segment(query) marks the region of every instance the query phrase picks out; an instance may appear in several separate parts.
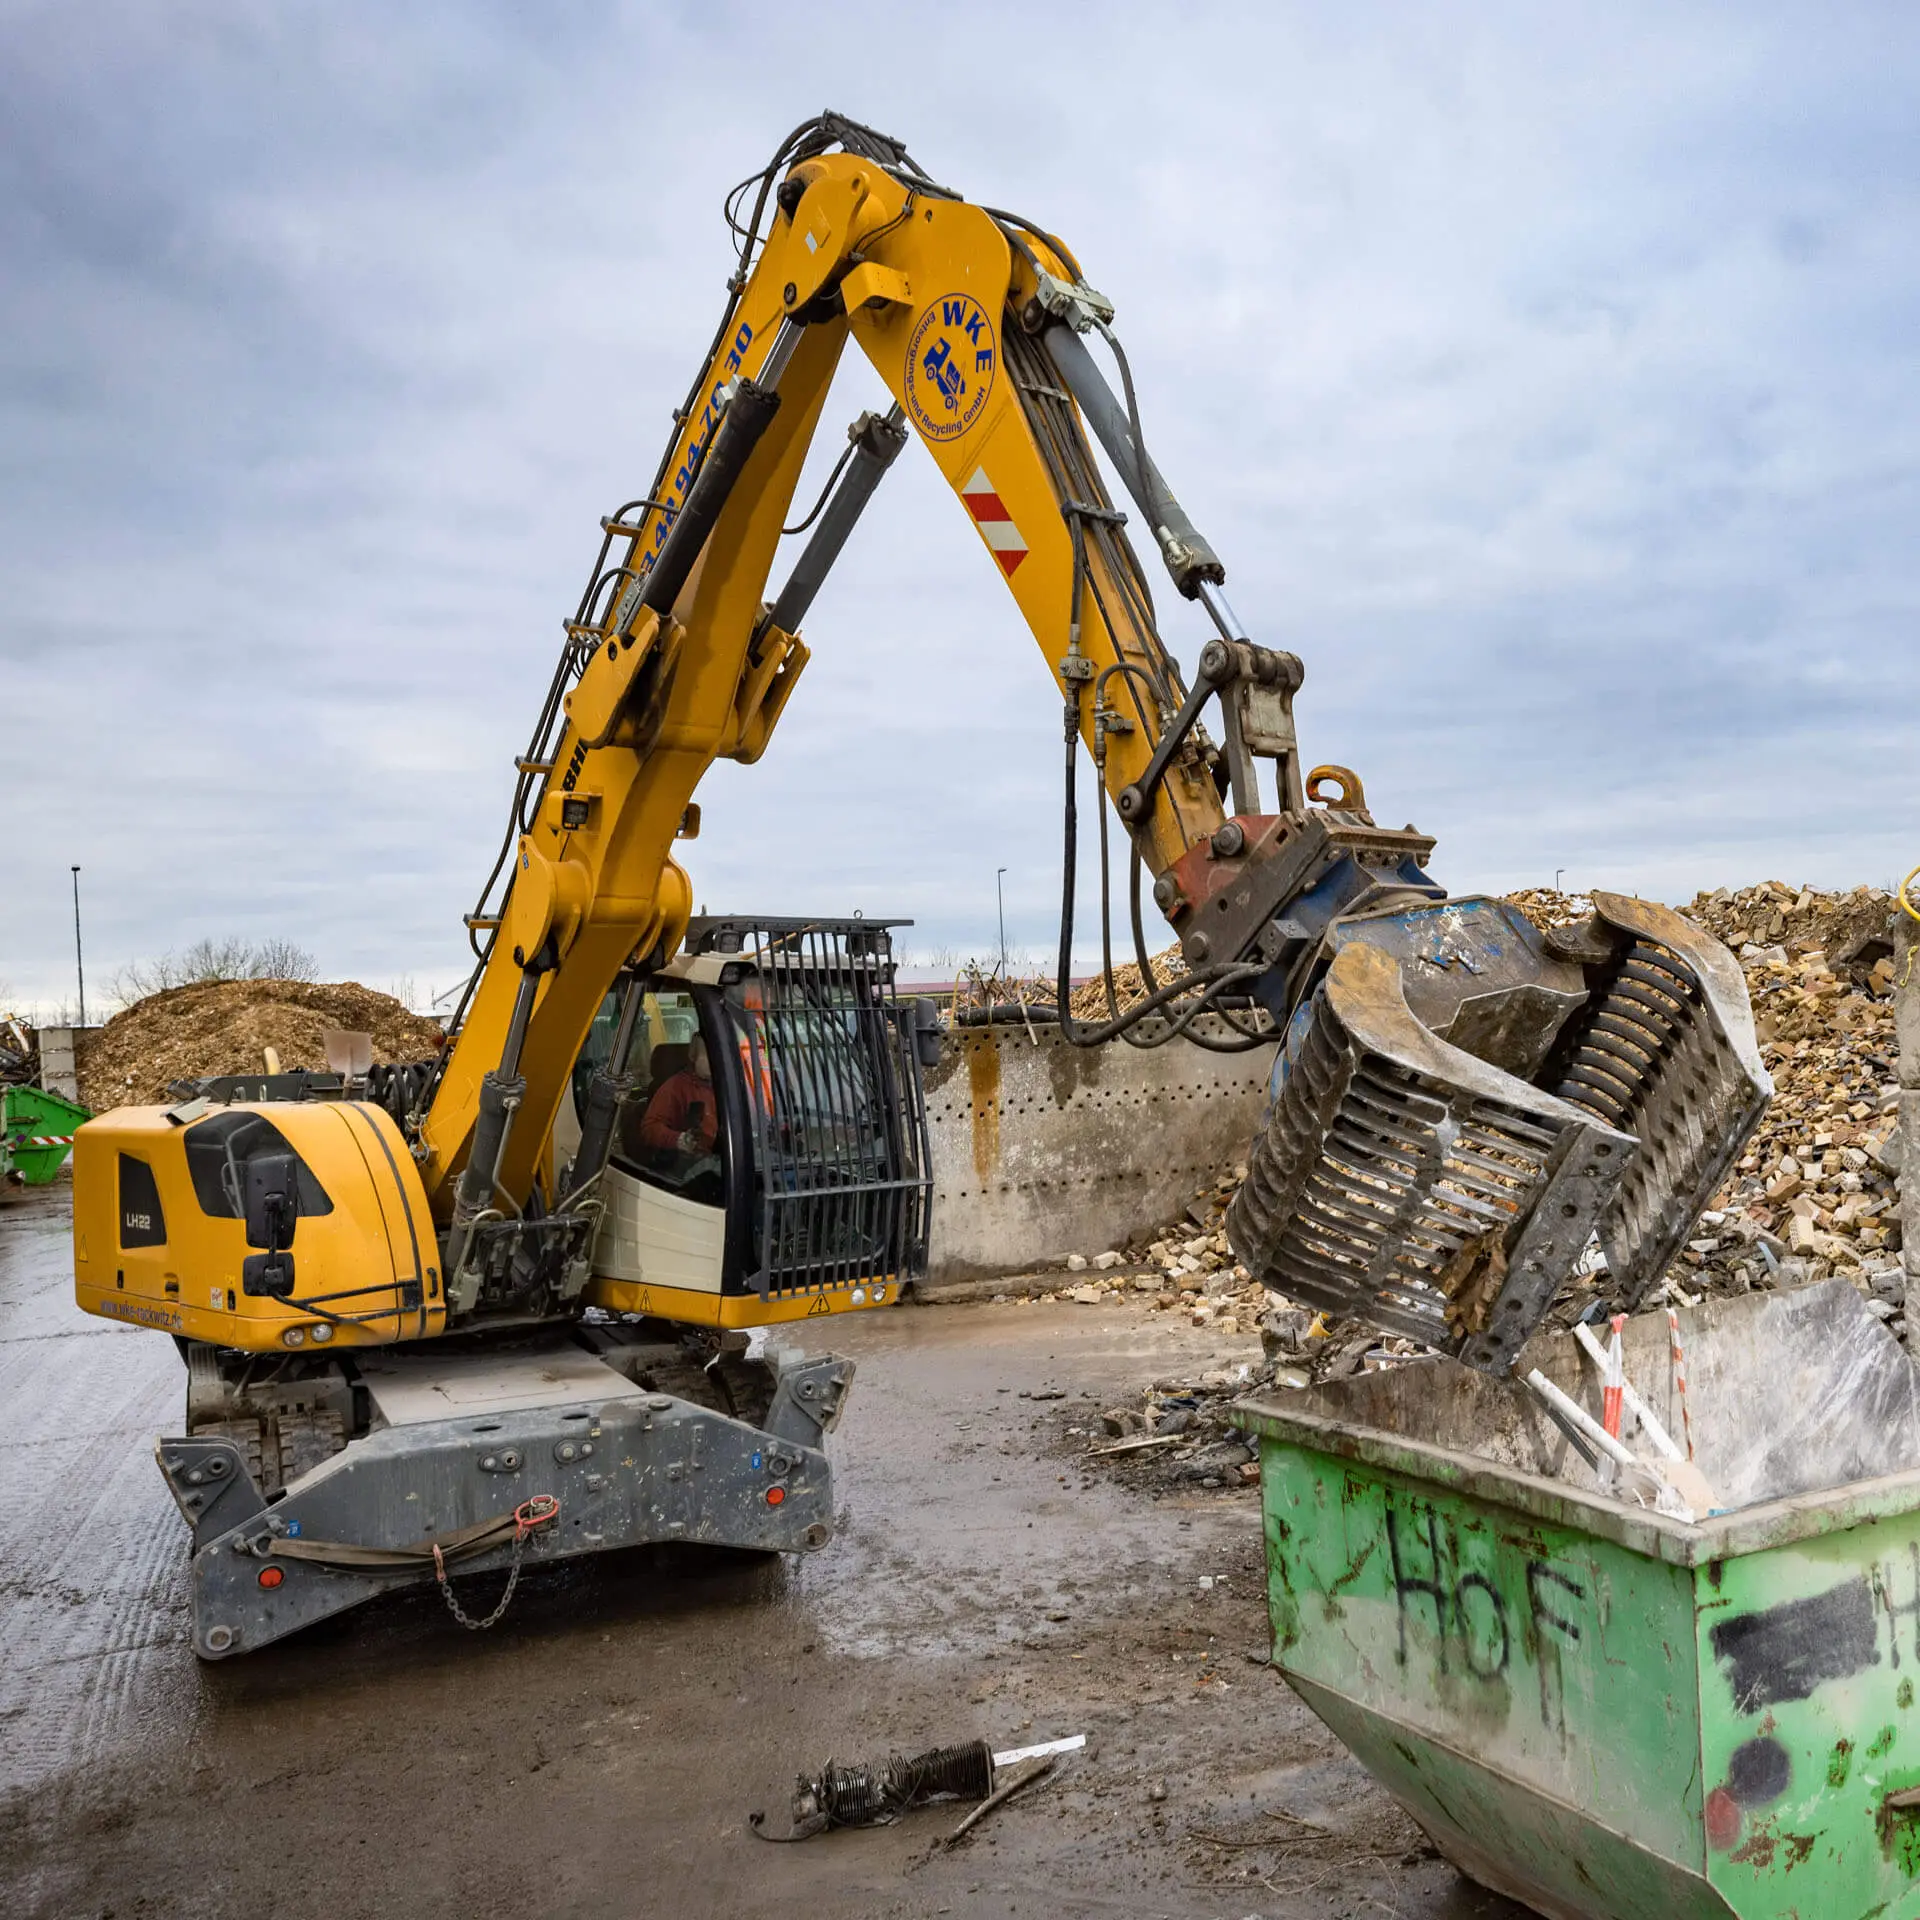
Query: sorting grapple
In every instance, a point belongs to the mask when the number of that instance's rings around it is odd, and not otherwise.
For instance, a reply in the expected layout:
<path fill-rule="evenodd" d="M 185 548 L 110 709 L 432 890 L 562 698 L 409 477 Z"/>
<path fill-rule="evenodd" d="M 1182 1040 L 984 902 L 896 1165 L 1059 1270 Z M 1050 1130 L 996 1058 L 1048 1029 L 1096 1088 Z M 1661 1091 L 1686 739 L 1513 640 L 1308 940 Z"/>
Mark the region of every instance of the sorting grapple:
<path fill-rule="evenodd" d="M 1722 946 L 1662 906 L 1601 892 L 1588 922 L 1541 935 L 1509 904 L 1476 898 L 1342 920 L 1329 932 L 1330 965 L 1293 1017 L 1275 1070 L 1273 1103 L 1227 1225 L 1237 1258 L 1273 1287 L 1327 1312 L 1357 1317 L 1493 1372 L 1505 1370 L 1597 1241 L 1617 1300 L 1631 1307 L 1659 1280 L 1771 1096 L 1739 967 Z"/>

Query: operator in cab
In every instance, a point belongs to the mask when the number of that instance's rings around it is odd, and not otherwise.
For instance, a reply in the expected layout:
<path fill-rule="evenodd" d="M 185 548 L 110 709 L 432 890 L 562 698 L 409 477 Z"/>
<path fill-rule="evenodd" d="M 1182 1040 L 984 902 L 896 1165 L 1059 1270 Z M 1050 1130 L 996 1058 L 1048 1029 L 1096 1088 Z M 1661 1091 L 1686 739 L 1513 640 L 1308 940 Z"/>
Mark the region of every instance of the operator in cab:
<path fill-rule="evenodd" d="M 691 1041 L 686 1066 L 657 1086 L 649 1100 L 639 1127 L 641 1149 L 649 1166 L 678 1186 L 703 1169 L 714 1153 L 717 1134 L 717 1102 L 705 1040 L 697 1035 Z"/>

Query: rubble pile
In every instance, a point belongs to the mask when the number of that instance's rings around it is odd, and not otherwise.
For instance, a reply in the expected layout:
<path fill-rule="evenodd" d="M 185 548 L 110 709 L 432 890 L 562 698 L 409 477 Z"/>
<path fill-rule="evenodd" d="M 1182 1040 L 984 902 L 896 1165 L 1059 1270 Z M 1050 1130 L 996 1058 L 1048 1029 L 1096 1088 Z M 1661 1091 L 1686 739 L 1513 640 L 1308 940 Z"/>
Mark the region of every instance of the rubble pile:
<path fill-rule="evenodd" d="M 989 1018 L 1053 1020 L 1055 1013 L 1057 983 L 1052 977 L 1035 974 L 1000 974 L 969 963 L 940 1002 L 941 1017 L 948 1026 L 974 1024 Z M 1084 1024 L 1099 1023 L 1112 1017 L 1104 977 L 1097 973 L 1073 989 L 1070 998 L 1071 1017 Z M 1115 1000 L 1120 1011 L 1125 1011 L 1150 992 L 1137 963 L 1129 962 L 1113 967 Z M 1154 986 L 1164 986 L 1188 971 L 1177 942 L 1149 958 Z"/>
<path fill-rule="evenodd" d="M 1738 953 L 1748 982 L 1763 1058 L 1777 1089 L 1763 1122 L 1668 1279 L 1681 1292 L 1724 1292 L 1840 1276 L 1852 1280 L 1883 1319 L 1895 1320 L 1903 1292 L 1899 1258 L 1896 1042 L 1893 1029 L 1893 903 L 1889 893 L 1868 887 L 1831 895 L 1774 883 L 1699 896 L 1686 911 Z"/>
<path fill-rule="evenodd" d="M 1115 1406 L 1102 1414 L 1097 1432 L 1068 1428 L 1068 1439 L 1149 1484 L 1191 1483 L 1210 1489 L 1250 1485 L 1258 1478 L 1247 1437 L 1227 1425 L 1226 1410 L 1234 1401 L 1264 1386 L 1303 1387 L 1398 1363 L 1420 1352 L 1409 1340 L 1386 1338 L 1371 1328 L 1314 1314 L 1261 1285 L 1233 1258 L 1224 1230 L 1224 1214 L 1246 1172 L 1237 1165 L 1195 1193 L 1181 1219 L 1123 1246 L 1065 1261 L 1070 1284 L 1040 1297 L 1090 1305 L 1133 1299 L 1226 1339 L 1247 1339 L 1248 1357 L 1188 1376 L 1156 1380 L 1137 1407 Z"/>
<path fill-rule="evenodd" d="M 1895 909 L 1891 893 L 1864 885 L 1845 893 L 1822 893 L 1810 888 L 1795 889 L 1776 881 L 1736 891 L 1728 888 L 1700 895 L 1683 911 L 1734 950 L 1752 970 L 1749 950 L 1781 945 L 1791 952 L 1822 951 L 1835 967 L 1871 974 L 1877 969 L 1883 982 L 1891 984 Z"/>
<path fill-rule="evenodd" d="M 330 984 L 253 979 L 193 984 L 166 990 L 135 1002 L 96 1031 L 80 1038 L 77 1064 L 82 1101 L 99 1113 L 121 1105 L 161 1103 L 174 1080 L 263 1072 L 265 1048 L 274 1047 L 282 1070 L 325 1068 L 324 1030 L 333 1028 L 370 1033 L 376 1064 L 431 1058 L 445 1041 L 438 1022 L 413 1014 L 397 999 L 353 982 Z"/>
<path fill-rule="evenodd" d="M 1235 1166 L 1195 1194 L 1179 1221 L 1094 1256 L 1071 1254 L 1064 1263 L 1074 1282 L 1045 1298 L 1062 1298 L 1089 1305 L 1119 1296 L 1140 1295 L 1156 1310 L 1179 1310 L 1198 1327 L 1212 1326 L 1222 1333 L 1250 1332 L 1264 1302 L 1264 1291 L 1234 1259 L 1226 1241 L 1224 1213 L 1245 1174 L 1245 1166 Z"/>
<path fill-rule="evenodd" d="M 1149 956 L 1153 979 L 1151 985 L 1144 983 L 1140 968 L 1134 961 L 1114 967 L 1115 993 L 1119 1008 L 1123 1011 L 1158 987 L 1167 985 L 1188 970 L 1179 946 L 1177 942 L 1157 954 Z M 1070 1002 L 1071 1012 L 1076 1020 L 1090 1022 L 1106 1020 L 1110 1015 L 1104 976 L 1097 975 L 1073 991 Z"/>
<path fill-rule="evenodd" d="M 1156 1380 L 1143 1391 L 1139 1405 L 1116 1405 L 1101 1413 L 1095 1428 L 1069 1427 L 1068 1440 L 1083 1440 L 1093 1454 L 1142 1478 L 1163 1483 L 1187 1483 L 1210 1489 L 1250 1486 L 1258 1483 L 1257 1442 L 1228 1423 L 1225 1413 L 1234 1400 L 1267 1383 L 1268 1370 L 1248 1362 L 1203 1371 L 1197 1378 L 1169 1377 Z"/>
<path fill-rule="evenodd" d="M 1584 921 L 1592 911 L 1592 901 L 1586 894 L 1564 894 L 1551 889 L 1522 889 L 1504 896 L 1508 901 L 1517 906 L 1534 926 L 1544 932 L 1558 926 Z"/>

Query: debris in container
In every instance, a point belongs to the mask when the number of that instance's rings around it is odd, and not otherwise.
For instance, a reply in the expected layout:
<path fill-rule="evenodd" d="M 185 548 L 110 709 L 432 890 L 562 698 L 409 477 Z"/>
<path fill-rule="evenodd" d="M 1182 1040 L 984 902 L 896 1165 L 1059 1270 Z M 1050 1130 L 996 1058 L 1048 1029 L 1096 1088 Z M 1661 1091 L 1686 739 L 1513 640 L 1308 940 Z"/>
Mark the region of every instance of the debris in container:
<path fill-rule="evenodd" d="M 1619 1382 L 1624 1410 L 1631 1413 L 1639 1426 L 1662 1454 L 1672 1462 L 1685 1457 L 1625 1374 L 1623 1361 L 1620 1368 Z M 1609 1370 L 1619 1352 L 1620 1336 L 1617 1331 L 1612 1348 L 1604 1350 L 1588 1324 L 1578 1322 L 1572 1331 L 1586 1353 L 1604 1373 Z"/>
<path fill-rule="evenodd" d="M 1575 1335 L 1536 1338 L 1521 1365 L 1532 1387 L 1452 1366 L 1406 1367 L 1305 1394 L 1267 1394 L 1239 1404 L 1236 1422 L 1261 1435 L 1273 1666 L 1464 1873 L 1534 1910 L 1580 1920 L 1719 1914 L 1730 1920 L 1910 1912 L 1920 1829 L 1920 1739 L 1907 1651 L 1920 1537 L 1920 1371 L 1851 1285 L 1835 1281 L 1708 1302 L 1678 1318 L 1701 1411 L 1693 1442 L 1725 1515 L 1670 1527 L 1601 1495 L 1535 1397 L 1545 1385 L 1603 1435 L 1591 1349 Z M 1628 1321 L 1620 1368 L 1670 1434 L 1682 1429 L 1671 1375 L 1675 1325 L 1659 1312 Z"/>
<path fill-rule="evenodd" d="M 1705 1507 L 1696 1508 L 1672 1476 L 1677 1471 L 1687 1470 L 1685 1463 L 1645 1461 L 1633 1453 L 1603 1421 L 1598 1421 L 1536 1367 L 1526 1377 L 1526 1383 L 1559 1417 L 1559 1422 L 1575 1425 L 1598 1449 L 1601 1455 L 1599 1476 L 1602 1490 L 1613 1491 L 1618 1470 L 1618 1489 L 1633 1499 L 1675 1519 L 1691 1523 Z M 1604 1390 L 1610 1396 L 1616 1391 L 1610 1386 Z"/>
<path fill-rule="evenodd" d="M 1624 1438 L 1625 1384 L 1622 1338 L 1626 1314 L 1616 1314 L 1612 1317 L 1610 1342 L 1606 1350 L 1603 1365 L 1603 1424 L 1607 1432 L 1617 1439 Z"/>
<path fill-rule="evenodd" d="M 1676 1309 L 1669 1306 L 1666 1311 L 1670 1337 L 1673 1389 L 1680 1406 L 1688 1461 L 1695 1459 L 1695 1448 L 1690 1403 L 1688 1398 L 1685 1354 Z"/>

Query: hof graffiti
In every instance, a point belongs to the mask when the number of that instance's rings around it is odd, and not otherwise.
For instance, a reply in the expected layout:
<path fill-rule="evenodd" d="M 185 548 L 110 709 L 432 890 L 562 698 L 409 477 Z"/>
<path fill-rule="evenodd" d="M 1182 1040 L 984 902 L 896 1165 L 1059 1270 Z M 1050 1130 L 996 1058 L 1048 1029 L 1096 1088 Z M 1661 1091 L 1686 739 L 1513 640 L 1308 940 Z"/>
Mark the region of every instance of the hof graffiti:
<path fill-rule="evenodd" d="M 1495 1584 L 1484 1573 L 1459 1571 L 1457 1534 L 1432 1508 L 1416 1506 L 1408 1517 L 1411 1539 L 1404 1539 L 1401 1517 L 1389 1506 L 1385 1518 L 1398 1615 L 1398 1661 L 1407 1665 L 1410 1617 L 1423 1602 L 1431 1606 L 1435 1635 L 1435 1658 L 1440 1673 L 1447 1674 L 1455 1654 L 1468 1672 L 1481 1679 L 1494 1679 L 1506 1673 L 1513 1649 L 1506 1604 Z M 1416 1571 L 1423 1549 L 1426 1572 Z"/>
<path fill-rule="evenodd" d="M 1555 1718 L 1552 1696 L 1544 1681 L 1549 1665 L 1557 1671 L 1561 1650 L 1579 1647 L 1583 1638 L 1579 1615 L 1588 1593 L 1584 1583 L 1546 1561 L 1499 1543 L 1487 1569 L 1463 1567 L 1459 1531 L 1432 1507 L 1414 1502 L 1403 1516 L 1389 1504 L 1384 1516 L 1397 1615 L 1399 1664 L 1408 1664 L 1410 1640 L 1432 1627 L 1433 1661 L 1442 1676 L 1460 1670 L 1478 1680 L 1496 1682 L 1506 1678 L 1517 1652 L 1542 1671 L 1541 1711 L 1544 1722 Z M 1523 1596 L 1524 1614 L 1513 1618 Z"/>

